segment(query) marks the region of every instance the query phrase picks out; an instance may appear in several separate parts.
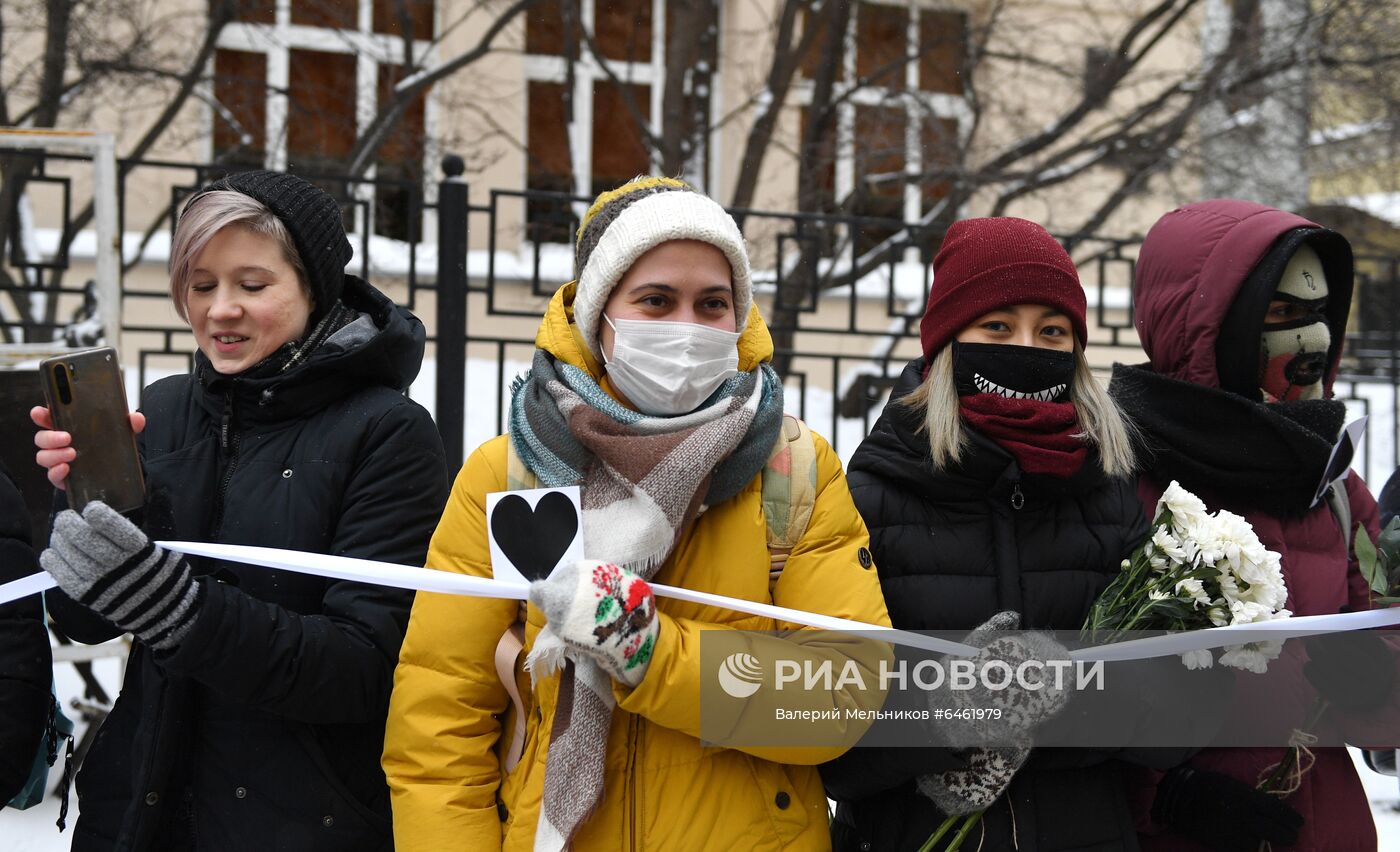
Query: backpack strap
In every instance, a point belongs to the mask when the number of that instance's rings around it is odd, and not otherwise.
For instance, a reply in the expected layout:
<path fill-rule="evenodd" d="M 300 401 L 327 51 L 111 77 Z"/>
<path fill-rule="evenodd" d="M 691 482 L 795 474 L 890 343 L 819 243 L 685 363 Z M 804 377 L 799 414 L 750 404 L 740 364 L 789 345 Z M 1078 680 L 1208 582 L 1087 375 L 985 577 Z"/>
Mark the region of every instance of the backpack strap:
<path fill-rule="evenodd" d="M 778 580 L 792 549 L 805 533 L 810 522 L 816 500 L 817 484 L 816 449 L 812 433 L 804 422 L 790 415 L 784 415 L 780 435 L 762 471 L 762 501 L 767 533 L 767 542 L 770 553 L 770 589 Z"/>
<path fill-rule="evenodd" d="M 521 601 L 516 619 L 499 638 L 494 657 L 494 663 L 499 680 L 506 689 L 514 712 L 505 722 L 504 732 L 508 738 L 502 760 L 503 771 L 509 773 L 517 765 L 523 752 L 527 719 L 523 700 L 517 684 L 516 674 L 524 648 L 525 603 Z M 513 440 L 507 436 L 507 451 L 506 491 L 529 490 L 539 487 L 538 478 L 523 462 L 516 450 Z"/>
<path fill-rule="evenodd" d="M 507 435 L 507 478 L 506 491 L 529 490 L 539 487 L 538 478 L 524 463 L 517 451 L 512 438 Z"/>
<path fill-rule="evenodd" d="M 522 614 L 519 619 L 510 625 L 500 638 L 494 656 L 494 662 L 498 678 L 507 691 L 514 711 L 513 716 L 506 721 L 504 732 L 507 736 L 505 753 L 501 756 L 504 773 L 510 773 L 518 763 L 523 752 L 527 719 L 516 675 L 521 656 L 524 652 L 524 622 Z"/>

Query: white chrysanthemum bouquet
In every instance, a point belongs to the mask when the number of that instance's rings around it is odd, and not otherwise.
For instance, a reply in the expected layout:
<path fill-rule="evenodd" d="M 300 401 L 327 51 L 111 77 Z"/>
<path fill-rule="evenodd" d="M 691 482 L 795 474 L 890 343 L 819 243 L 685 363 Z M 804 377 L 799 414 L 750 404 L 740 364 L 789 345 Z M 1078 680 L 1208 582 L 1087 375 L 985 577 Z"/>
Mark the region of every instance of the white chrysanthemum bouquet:
<path fill-rule="evenodd" d="M 1201 499 L 1173 481 L 1160 498 L 1149 536 L 1121 563 L 1122 571 L 1095 602 L 1081 631 L 1081 640 L 1097 645 L 1124 640 L 1128 632 L 1142 630 L 1191 630 L 1288 618 L 1292 613 L 1284 607 L 1287 596 L 1278 554 L 1263 547 L 1250 524 L 1239 516 L 1223 510 L 1210 515 Z M 1226 648 L 1220 657 L 1220 664 L 1264 674 L 1270 661 L 1281 654 L 1281 642 L 1255 642 Z M 956 827 L 956 832 L 942 852 L 956 852 L 984 812 L 948 817 L 918 850 L 928 852 Z M 1211 667 L 1215 660 L 1210 650 L 1192 650 L 1181 657 L 1190 669 Z"/>
<path fill-rule="evenodd" d="M 1287 595 L 1278 554 L 1263 547 L 1247 520 L 1223 509 L 1211 515 L 1199 498 L 1173 481 L 1159 500 L 1150 534 L 1122 564 L 1122 571 L 1094 603 L 1080 635 L 1095 644 L 1111 643 L 1136 630 L 1187 630 L 1262 622 L 1291 616 L 1284 607 Z M 1221 664 L 1262 674 L 1282 650 L 1280 642 L 1257 642 L 1226 648 L 1220 657 Z M 1192 669 L 1212 666 L 1214 659 L 1210 650 L 1195 650 L 1182 655 L 1184 663 Z"/>

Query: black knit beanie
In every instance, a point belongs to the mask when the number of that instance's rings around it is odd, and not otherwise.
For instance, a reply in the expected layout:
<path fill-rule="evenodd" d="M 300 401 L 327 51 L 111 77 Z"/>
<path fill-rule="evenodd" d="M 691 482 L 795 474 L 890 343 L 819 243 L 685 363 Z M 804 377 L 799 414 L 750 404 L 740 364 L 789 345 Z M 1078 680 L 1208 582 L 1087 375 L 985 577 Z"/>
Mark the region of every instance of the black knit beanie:
<path fill-rule="evenodd" d="M 315 306 L 310 319 L 313 325 L 339 299 L 343 288 L 345 268 L 353 256 L 353 249 L 346 234 L 339 205 L 333 197 L 314 185 L 291 174 L 262 170 L 232 174 L 202 188 L 192 199 L 211 191 L 235 191 L 251 197 L 269 208 L 288 230 L 307 274 L 308 283 Z"/>

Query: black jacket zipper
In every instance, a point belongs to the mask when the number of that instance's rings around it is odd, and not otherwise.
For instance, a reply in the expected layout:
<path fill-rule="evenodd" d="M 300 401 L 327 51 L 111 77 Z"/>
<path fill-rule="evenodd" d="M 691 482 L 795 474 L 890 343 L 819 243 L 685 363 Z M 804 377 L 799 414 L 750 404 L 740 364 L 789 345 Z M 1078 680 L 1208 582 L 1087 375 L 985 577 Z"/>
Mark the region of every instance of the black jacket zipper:
<path fill-rule="evenodd" d="M 226 495 L 236 464 L 241 434 L 234 428 L 235 410 L 234 402 L 237 386 L 235 379 L 234 386 L 226 393 L 224 408 L 220 424 L 220 448 L 226 459 L 224 470 L 215 499 L 215 511 L 210 533 L 212 538 L 217 538 L 221 531 Z"/>
<path fill-rule="evenodd" d="M 1020 584 L 1020 559 L 1018 533 L 1015 516 L 1025 506 L 1025 498 L 1018 480 L 1012 480 L 1013 486 L 1007 504 L 993 503 L 992 518 L 995 535 L 995 558 L 998 582 L 998 605 L 1000 609 L 1008 609 L 1021 612 L 1024 604 Z M 1008 504 L 1011 510 L 1004 508 Z"/>

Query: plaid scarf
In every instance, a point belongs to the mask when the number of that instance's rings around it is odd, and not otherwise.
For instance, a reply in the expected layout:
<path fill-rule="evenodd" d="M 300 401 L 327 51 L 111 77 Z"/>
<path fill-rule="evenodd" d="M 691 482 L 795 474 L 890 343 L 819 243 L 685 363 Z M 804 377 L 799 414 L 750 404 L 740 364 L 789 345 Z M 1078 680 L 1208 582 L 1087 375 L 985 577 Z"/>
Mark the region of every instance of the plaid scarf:
<path fill-rule="evenodd" d="M 675 417 L 654 417 L 631 411 L 613 400 L 587 372 L 537 350 L 531 371 L 513 385 L 509 435 L 520 458 L 545 487 L 581 486 L 582 526 L 589 557 L 612 562 L 651 580 L 674 548 L 682 532 L 705 509 L 733 497 L 759 473 L 777 439 L 782 421 L 782 383 L 767 363 L 727 380 L 698 411 Z M 562 850 L 601 800 L 606 741 L 615 704 L 610 676 L 588 658 L 573 658 L 548 624 L 537 638 L 526 665 L 536 679 L 563 667 L 549 747 L 542 808 L 534 842 L 537 852 Z"/>

